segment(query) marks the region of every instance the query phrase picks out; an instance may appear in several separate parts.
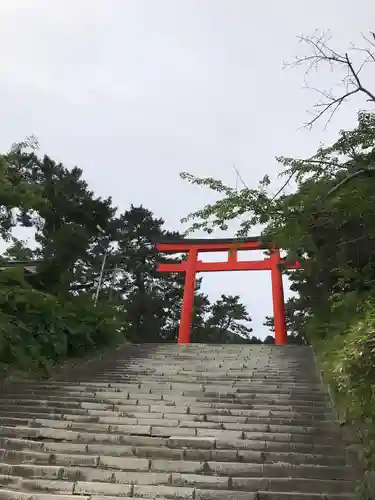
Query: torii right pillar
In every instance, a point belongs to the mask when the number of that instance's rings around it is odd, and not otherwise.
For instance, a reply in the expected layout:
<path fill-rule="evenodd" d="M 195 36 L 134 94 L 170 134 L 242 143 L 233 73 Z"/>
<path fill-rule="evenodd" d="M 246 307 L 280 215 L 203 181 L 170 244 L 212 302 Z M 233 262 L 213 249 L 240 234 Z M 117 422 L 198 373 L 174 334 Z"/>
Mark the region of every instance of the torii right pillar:
<path fill-rule="evenodd" d="M 271 278 L 272 286 L 273 308 L 274 317 L 275 339 L 275 344 L 282 345 L 288 344 L 285 310 L 284 297 L 282 273 L 281 264 L 282 266 L 282 261 L 279 249 L 272 249 L 270 258 L 271 262 Z"/>

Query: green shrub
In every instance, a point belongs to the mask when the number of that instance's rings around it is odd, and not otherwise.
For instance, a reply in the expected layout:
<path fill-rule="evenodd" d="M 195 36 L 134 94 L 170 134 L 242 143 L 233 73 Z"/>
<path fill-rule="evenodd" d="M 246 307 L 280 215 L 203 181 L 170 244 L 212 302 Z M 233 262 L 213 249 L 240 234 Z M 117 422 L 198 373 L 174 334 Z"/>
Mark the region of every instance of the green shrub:
<path fill-rule="evenodd" d="M 320 341 L 315 344 L 325 379 L 333 392 L 337 407 L 346 414 L 346 420 L 353 424 L 364 448 L 365 465 L 368 470 L 375 469 L 375 301 L 370 299 L 360 306 L 365 310 L 361 319 L 356 318 L 350 326 L 339 335 L 335 334 Z"/>
<path fill-rule="evenodd" d="M 72 297 L 68 300 L 58 298 L 52 295 L 35 290 L 24 280 L 20 270 L 13 269 L 0 272 L 0 365 L 5 369 L 9 367 L 25 370 L 47 368 L 67 358 L 78 357 L 96 349 L 120 342 L 123 338 L 121 316 L 113 307 L 101 304 L 95 308 L 90 297 Z"/>

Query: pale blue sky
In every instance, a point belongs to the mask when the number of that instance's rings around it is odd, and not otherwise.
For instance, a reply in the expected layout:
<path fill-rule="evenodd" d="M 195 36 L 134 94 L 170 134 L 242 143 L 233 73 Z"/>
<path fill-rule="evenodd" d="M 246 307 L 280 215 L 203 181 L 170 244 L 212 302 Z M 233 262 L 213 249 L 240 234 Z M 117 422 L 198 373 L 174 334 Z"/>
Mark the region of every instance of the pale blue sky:
<path fill-rule="evenodd" d="M 231 164 L 235 163 L 250 188 L 267 172 L 275 178 L 278 171 L 274 156 L 305 156 L 313 153 L 320 143 L 334 138 L 338 129 L 353 126 L 360 101 L 349 103 L 325 132 L 320 125 L 311 132 L 299 128 L 306 118 L 306 111 L 315 101 L 314 95 L 303 89 L 303 73 L 299 71 L 282 71 L 282 62 L 292 58 L 300 49 L 296 43 L 296 35 L 311 33 L 315 28 L 332 29 L 336 47 L 344 50 L 364 32 L 374 29 L 375 3 L 371 0 L 316 0 L 312 2 L 297 0 L 255 2 L 248 0 L 53 0 L 3 0 L 0 4 L 0 41 L 1 53 L 0 76 L 1 121 L 0 150 L 4 151 L 14 142 L 32 134 L 38 137 L 43 151 L 69 166 L 79 165 L 92 188 L 102 196 L 111 195 L 121 211 L 132 204 L 142 204 L 164 218 L 170 228 L 180 229 L 179 219 L 212 199 L 209 192 L 188 185 L 179 179 L 179 171 L 220 178 L 235 186 L 236 178 Z M 252 314 L 255 333 L 262 336 L 268 333 L 262 326 L 264 316 L 272 312 L 270 280 L 268 272 L 205 274 L 203 289 L 213 300 L 222 293 L 240 294 Z M 323 73 L 316 76 L 315 83 L 325 87 L 331 76 Z"/>

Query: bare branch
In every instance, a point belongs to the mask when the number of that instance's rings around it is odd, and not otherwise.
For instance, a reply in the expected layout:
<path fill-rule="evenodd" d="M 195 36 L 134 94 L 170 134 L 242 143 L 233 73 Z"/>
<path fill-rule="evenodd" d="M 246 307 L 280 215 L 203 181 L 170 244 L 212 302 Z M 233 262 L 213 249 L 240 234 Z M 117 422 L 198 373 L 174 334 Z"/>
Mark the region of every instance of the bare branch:
<path fill-rule="evenodd" d="M 348 66 L 356 82 L 358 91 L 360 91 L 366 94 L 370 99 L 372 101 L 375 103 L 375 94 L 374 94 L 367 89 L 363 87 L 361 81 L 359 77 L 359 71 L 355 70 L 351 61 L 349 58 L 348 54 L 346 52 L 345 56 L 347 63 Z M 362 70 L 363 64 L 362 63 L 360 70 L 361 68 Z"/>
<path fill-rule="evenodd" d="M 306 66 L 305 74 L 306 88 L 313 90 L 321 96 L 322 100 L 317 103 L 313 106 L 313 118 L 305 123 L 305 127 L 311 128 L 314 124 L 324 116 L 329 115 L 324 127 L 327 127 L 342 104 L 349 98 L 356 94 L 363 94 L 366 98 L 367 102 L 375 103 L 375 94 L 365 85 L 360 76 L 363 69 L 367 64 L 375 63 L 375 34 L 371 32 L 371 38 L 361 34 L 366 46 L 362 47 L 356 47 L 353 43 L 349 50 L 363 55 L 363 59 L 355 64 L 348 51 L 340 53 L 333 49 L 329 42 L 330 38 L 330 33 L 316 31 L 310 36 L 303 36 L 298 37 L 298 42 L 306 45 L 310 53 L 303 56 L 297 56 L 293 62 L 289 63 L 284 63 L 284 67 L 295 67 Z M 311 87 L 307 84 L 307 79 L 313 69 L 318 71 L 324 63 L 328 65 L 333 72 L 336 68 L 340 70 L 346 70 L 346 76 L 340 78 L 339 84 L 343 90 L 336 92 L 318 89 Z"/>
<path fill-rule="evenodd" d="M 335 114 L 338 110 L 342 103 L 349 97 L 359 92 L 358 88 L 354 90 L 346 93 L 336 98 L 331 97 L 331 102 L 321 102 L 314 105 L 314 109 L 321 109 L 315 114 L 314 118 L 305 124 L 306 127 L 311 128 L 322 116 L 328 112 L 329 116 L 326 123 L 324 128 L 326 128 L 332 120 Z"/>

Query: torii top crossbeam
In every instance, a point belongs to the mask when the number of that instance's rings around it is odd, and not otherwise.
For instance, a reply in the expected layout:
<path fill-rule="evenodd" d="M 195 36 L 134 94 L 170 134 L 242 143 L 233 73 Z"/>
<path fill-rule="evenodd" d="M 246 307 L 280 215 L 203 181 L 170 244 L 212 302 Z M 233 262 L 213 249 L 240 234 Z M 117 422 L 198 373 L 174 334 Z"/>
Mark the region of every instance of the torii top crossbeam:
<path fill-rule="evenodd" d="M 165 253 L 188 253 L 188 259 L 174 263 L 160 263 L 157 268 L 161 272 L 185 272 L 184 294 L 178 341 L 180 343 L 189 343 L 194 299 L 196 272 L 260 270 L 270 270 L 271 274 L 275 331 L 275 344 L 287 344 L 287 337 L 285 321 L 284 299 L 281 266 L 285 261 L 281 259 L 279 249 L 273 246 L 271 241 L 263 240 L 259 237 L 252 238 L 208 239 L 173 239 L 161 241 L 156 245 L 159 251 Z M 267 248 L 270 252 L 270 256 L 258 261 L 238 261 L 238 252 L 248 250 L 259 250 Z M 198 259 L 199 253 L 208 252 L 224 252 L 225 250 L 228 254 L 227 260 L 220 262 L 204 262 Z M 301 264 L 297 263 L 287 267 L 291 269 L 299 268 Z"/>
<path fill-rule="evenodd" d="M 202 252 L 223 251 L 234 248 L 245 250 L 268 248 L 271 246 L 271 242 L 267 242 L 267 240 L 263 240 L 259 237 L 250 237 L 246 238 L 200 238 L 196 239 L 192 238 L 183 238 L 162 240 L 156 244 L 158 249 L 165 248 L 162 252 L 169 253 L 180 252 L 189 250 L 191 248 L 197 248 Z"/>

